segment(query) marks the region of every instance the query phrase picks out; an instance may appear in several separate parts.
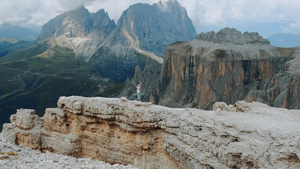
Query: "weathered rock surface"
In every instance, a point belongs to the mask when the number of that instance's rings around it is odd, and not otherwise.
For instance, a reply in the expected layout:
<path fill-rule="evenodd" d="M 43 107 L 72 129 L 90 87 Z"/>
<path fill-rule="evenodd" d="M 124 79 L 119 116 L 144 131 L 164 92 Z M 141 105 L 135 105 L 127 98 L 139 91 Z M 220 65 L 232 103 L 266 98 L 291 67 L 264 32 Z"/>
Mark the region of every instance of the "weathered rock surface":
<path fill-rule="evenodd" d="M 257 102 L 249 103 L 242 101 L 230 106 L 220 102 L 214 106 L 217 111 L 208 111 L 196 109 L 180 108 L 174 109 L 137 101 L 130 101 L 125 98 L 118 99 L 102 98 L 88 98 L 73 96 L 71 97 L 60 97 L 57 108 L 46 109 L 45 117 L 33 119 L 32 110 L 20 110 L 12 119 L 12 123 L 4 125 L 3 135 L 7 135 L 18 144 L 41 150 L 78 157 L 87 157 L 112 163 L 130 164 L 140 168 L 258 168 L 300 168 L 300 139 L 299 135 L 300 125 L 300 111 L 275 108 Z M 17 121 L 21 116 L 24 122 Z M 28 128 L 27 123 L 34 123 Z"/>
<path fill-rule="evenodd" d="M 299 76 L 300 64 L 299 60 L 300 56 L 300 48 L 279 48 L 269 45 L 269 41 L 261 37 L 255 33 L 246 33 L 242 34 L 234 29 L 226 28 L 217 33 L 211 32 L 204 34 L 199 34 L 197 38 L 190 42 L 181 42 L 175 43 L 167 47 L 165 53 L 164 61 L 159 81 L 159 98 L 156 102 L 162 105 L 166 105 L 170 107 L 196 107 L 206 109 L 210 109 L 215 102 L 225 102 L 230 105 L 238 100 L 259 101 L 276 107 L 295 108 L 300 108 L 300 97 Z"/>

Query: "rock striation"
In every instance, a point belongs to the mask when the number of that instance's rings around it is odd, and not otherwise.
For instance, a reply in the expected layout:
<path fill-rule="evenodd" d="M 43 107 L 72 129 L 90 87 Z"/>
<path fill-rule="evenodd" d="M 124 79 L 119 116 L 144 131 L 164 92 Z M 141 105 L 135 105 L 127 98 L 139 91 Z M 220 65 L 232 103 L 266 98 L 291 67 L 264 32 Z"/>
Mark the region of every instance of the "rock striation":
<path fill-rule="evenodd" d="M 229 106 L 225 103 L 218 103 L 213 106 L 216 111 L 208 111 L 196 109 L 182 108 L 174 109 L 156 105 L 146 102 L 130 101 L 125 98 L 89 98 L 74 96 L 70 97 L 60 97 L 58 101 L 58 108 L 47 108 L 43 118 L 34 115 L 34 111 L 25 109 L 18 110 L 17 114 L 11 116 L 11 124 L 5 124 L 2 134 L 16 143 L 38 150 L 79 157 L 87 157 L 108 162 L 112 164 L 118 163 L 126 165 L 130 164 L 141 169 L 146 168 L 220 168 L 300 168 L 300 139 L 299 135 L 300 123 L 300 111 L 274 108 L 258 102 L 248 103 L 241 101 Z"/>
<path fill-rule="evenodd" d="M 241 33 L 234 29 L 226 28 L 217 33 L 211 32 L 204 34 L 200 34 L 193 41 L 187 42 L 177 42 L 167 47 L 166 49 L 159 82 L 157 102 L 162 105 L 166 105 L 172 107 L 196 107 L 210 110 L 215 102 L 225 102 L 228 104 L 232 104 L 238 100 L 259 101 L 275 107 L 295 108 L 299 109 L 300 102 L 299 98 L 299 82 L 300 76 L 295 72 L 299 72 L 300 64 L 299 60 L 300 56 L 300 48 L 280 48 L 271 46 L 268 40 L 262 38 L 256 33 Z"/>

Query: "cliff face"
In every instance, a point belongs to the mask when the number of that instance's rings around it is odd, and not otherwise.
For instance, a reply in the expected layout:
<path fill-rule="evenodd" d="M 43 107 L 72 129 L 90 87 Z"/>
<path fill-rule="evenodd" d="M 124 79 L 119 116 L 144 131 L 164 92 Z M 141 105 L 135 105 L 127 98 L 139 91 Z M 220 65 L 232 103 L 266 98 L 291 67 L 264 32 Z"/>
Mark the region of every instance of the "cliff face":
<path fill-rule="evenodd" d="M 276 107 L 299 108 L 299 95 L 300 87 L 297 87 L 299 83 L 299 76 L 292 72 L 297 72 L 296 64 L 291 65 L 300 55 L 300 48 L 277 48 L 270 45 L 268 41 L 263 39 L 256 34 L 252 33 L 246 33 L 242 34 L 233 29 L 226 28 L 217 33 L 199 34 L 197 38 L 190 42 L 179 42 L 171 45 L 166 48 L 163 66 L 160 78 L 159 91 L 159 104 L 175 107 L 181 106 L 202 108 L 206 109 L 211 108 L 214 103 L 218 101 L 222 101 L 228 103 L 233 103 L 238 100 L 259 101 Z M 295 69 L 291 71 L 291 66 Z"/>
<path fill-rule="evenodd" d="M 248 103 L 241 101 L 228 107 L 225 103 L 218 103 L 214 105 L 215 111 L 207 111 L 196 109 L 173 109 L 141 102 L 129 101 L 124 98 L 119 99 L 74 97 L 60 97 L 57 108 L 47 108 L 44 117 L 40 118 L 34 114 L 34 110 L 22 109 L 18 110 L 17 114 L 11 116 L 11 124 L 5 124 L 1 134 L 16 143 L 39 150 L 78 157 L 86 157 L 111 163 L 130 164 L 142 169 L 169 168 L 258 168 L 267 168 L 271 166 L 275 168 L 296 168 L 300 167 L 299 131 L 300 127 L 299 117 L 300 113 L 298 110 L 291 111 L 284 109 L 276 109 L 260 103 Z"/>

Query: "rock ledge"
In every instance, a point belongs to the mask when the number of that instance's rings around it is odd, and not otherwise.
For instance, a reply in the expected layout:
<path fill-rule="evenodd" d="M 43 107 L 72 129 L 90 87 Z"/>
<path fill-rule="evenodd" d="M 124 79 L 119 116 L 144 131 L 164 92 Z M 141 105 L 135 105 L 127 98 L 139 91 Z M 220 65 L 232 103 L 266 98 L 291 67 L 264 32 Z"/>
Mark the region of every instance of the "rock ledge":
<path fill-rule="evenodd" d="M 258 102 L 249 103 L 241 101 L 229 106 L 224 103 L 216 103 L 213 108 L 217 111 L 208 111 L 196 109 L 180 108 L 174 109 L 136 101 L 130 101 L 124 98 L 88 98 L 76 96 L 62 97 L 58 100 L 58 108 L 47 108 L 43 119 L 33 114 L 33 110 L 21 109 L 11 119 L 12 124 L 5 124 L 2 135 L 16 143 L 39 150 L 78 157 L 87 157 L 115 164 L 116 163 L 127 165 L 129 164 L 139 168 L 250 168 L 300 168 L 300 139 L 299 135 L 300 125 L 300 110 L 292 110 L 273 108 Z"/>

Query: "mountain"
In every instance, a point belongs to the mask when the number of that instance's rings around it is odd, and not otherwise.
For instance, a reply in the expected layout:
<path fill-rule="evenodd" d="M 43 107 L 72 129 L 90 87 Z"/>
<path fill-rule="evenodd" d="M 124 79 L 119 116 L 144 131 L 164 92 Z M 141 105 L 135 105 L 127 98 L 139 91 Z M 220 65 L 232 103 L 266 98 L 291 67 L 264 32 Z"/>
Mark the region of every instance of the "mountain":
<path fill-rule="evenodd" d="M 282 47 L 295 47 L 300 46 L 300 34 L 295 34 L 283 33 L 279 33 L 281 34 L 276 34 L 268 37 L 268 38 L 273 46 Z"/>
<path fill-rule="evenodd" d="M 26 28 L 22 28 L 17 26 L 13 26 L 8 23 L 2 23 L 4 24 L 0 25 L 0 39 L 5 38 L 9 38 L 16 39 L 24 41 L 33 41 L 38 37 L 38 33 L 32 31 Z"/>
<path fill-rule="evenodd" d="M 242 33 L 234 29 L 225 28 L 217 32 L 200 33 L 193 41 L 177 42 L 167 47 L 165 52 L 164 61 L 160 73 L 152 73 L 145 70 L 142 72 L 137 70 L 134 80 L 142 81 L 144 85 L 141 87 L 143 101 L 149 101 L 171 107 L 195 107 L 203 109 L 211 109 L 214 102 L 224 102 L 231 104 L 239 100 L 254 101 L 258 101 L 276 107 L 283 107 L 293 109 L 299 109 L 300 101 L 299 97 L 300 85 L 300 47 L 294 48 L 281 48 L 272 46 L 268 40 L 263 38 L 256 33 Z M 126 96 L 130 98 L 136 98 L 133 85 L 127 82 L 127 88 L 123 90 L 120 96 Z M 156 82 L 152 82 L 150 87 L 144 83 L 148 79 L 157 79 Z"/>
<path fill-rule="evenodd" d="M 92 56 L 91 61 L 97 65 L 100 73 L 106 76 L 114 78 L 119 81 L 123 81 L 133 76 L 136 65 L 139 65 L 143 69 L 146 63 L 146 58 L 150 57 L 162 63 L 162 59 L 165 47 L 177 41 L 192 40 L 196 36 L 196 32 L 191 20 L 188 16 L 186 10 L 177 1 L 173 1 L 155 3 L 152 5 L 139 3 L 132 5 L 126 10 L 122 14 L 118 22 L 116 30 L 101 44 L 98 51 Z"/>
<path fill-rule="evenodd" d="M 77 9 L 60 15 L 51 20 L 42 27 L 41 33 L 37 40 L 40 42 L 48 39 L 53 37 L 56 42 L 61 46 L 69 48 L 73 50 L 77 56 L 83 57 L 88 61 L 89 57 L 95 53 L 98 45 L 102 43 L 105 38 L 116 28 L 116 26 L 113 20 L 110 20 L 108 14 L 102 9 L 95 13 L 90 13 L 83 5 Z"/>
<path fill-rule="evenodd" d="M 99 73 L 104 76 L 112 78 L 121 83 L 134 75 L 135 66 L 138 65 L 143 69 L 146 63 L 147 58 L 150 57 L 162 63 L 162 59 L 165 46 L 173 43 L 177 41 L 191 40 L 196 36 L 196 32 L 191 20 L 188 16 L 186 9 L 179 4 L 176 0 L 169 0 L 171 1 L 155 3 L 153 5 L 140 3 L 132 5 L 122 13 L 117 25 L 110 19 L 108 15 L 103 9 L 95 13 L 91 13 L 83 6 L 75 10 L 62 14 L 51 20 L 43 26 L 40 37 L 38 39 L 39 42 L 53 37 L 56 42 L 61 46 L 73 49 L 77 57 L 81 57 L 92 65 L 98 69 Z"/>
<path fill-rule="evenodd" d="M 140 3 L 132 5 L 128 9 L 124 11 L 119 20 L 117 29 L 112 38 L 110 38 L 110 45 L 120 44 L 124 46 L 129 46 L 150 52 L 162 57 L 164 53 L 164 47 L 168 45 L 177 41 L 190 40 L 194 39 L 196 35 L 196 32 L 191 20 L 188 16 L 185 8 L 180 5 L 177 1 L 173 1 L 161 2 L 152 4 L 154 5 Z"/>

